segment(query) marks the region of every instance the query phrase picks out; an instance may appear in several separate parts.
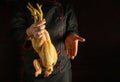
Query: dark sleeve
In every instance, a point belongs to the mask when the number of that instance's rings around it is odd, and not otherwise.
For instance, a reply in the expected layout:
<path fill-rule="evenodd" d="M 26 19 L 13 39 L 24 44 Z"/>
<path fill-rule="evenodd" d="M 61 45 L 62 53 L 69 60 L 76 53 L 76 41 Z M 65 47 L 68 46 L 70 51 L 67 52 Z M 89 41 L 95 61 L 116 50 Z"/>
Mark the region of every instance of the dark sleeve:
<path fill-rule="evenodd" d="M 76 18 L 76 14 L 72 5 L 73 4 L 67 4 L 65 8 L 65 15 L 66 29 L 66 37 L 70 34 L 77 34 L 78 36 L 78 23 Z"/>
<path fill-rule="evenodd" d="M 16 8 L 16 9 L 13 14 L 11 22 L 11 34 L 15 42 L 15 44 L 16 42 L 18 46 L 23 48 L 28 49 L 31 47 L 31 42 L 27 40 L 26 30 L 28 26 L 27 23 L 25 13 L 26 12 L 22 9 L 23 7 L 19 8 Z"/>

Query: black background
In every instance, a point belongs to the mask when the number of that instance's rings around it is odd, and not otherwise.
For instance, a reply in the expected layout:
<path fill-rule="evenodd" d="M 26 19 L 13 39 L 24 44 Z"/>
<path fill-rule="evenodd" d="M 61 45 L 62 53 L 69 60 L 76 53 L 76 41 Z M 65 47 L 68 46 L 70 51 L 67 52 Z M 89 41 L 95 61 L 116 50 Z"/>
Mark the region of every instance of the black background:
<path fill-rule="evenodd" d="M 79 31 L 80 35 L 86 39 L 86 43 L 79 43 L 79 49 L 77 57 L 73 60 L 72 61 L 73 78 L 73 82 L 109 82 L 107 81 L 114 82 L 120 82 L 120 33 L 120 0 L 74 0 L 73 2 L 78 21 L 79 25 Z M 16 0 L 0 0 L 0 82 L 17 82 L 18 80 L 17 74 L 19 66 L 18 59 L 19 61 L 19 55 L 18 55 L 16 47 L 10 36 L 9 32 L 11 27 L 9 23 L 11 18 L 11 12 L 13 8 L 12 7 Z"/>

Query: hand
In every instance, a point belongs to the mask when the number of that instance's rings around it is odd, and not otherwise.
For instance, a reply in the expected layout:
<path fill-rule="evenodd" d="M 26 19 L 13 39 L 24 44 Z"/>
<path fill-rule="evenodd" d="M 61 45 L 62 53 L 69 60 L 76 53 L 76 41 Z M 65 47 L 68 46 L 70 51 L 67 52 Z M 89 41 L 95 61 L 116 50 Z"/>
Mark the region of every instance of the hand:
<path fill-rule="evenodd" d="M 28 36 L 32 36 L 32 35 L 36 38 L 41 38 L 43 33 L 46 26 L 45 25 L 46 22 L 44 18 L 41 22 L 36 23 L 32 24 L 29 28 L 27 28 L 26 32 Z"/>
<path fill-rule="evenodd" d="M 81 37 L 78 37 L 80 36 L 73 34 L 71 34 L 66 38 L 65 43 L 66 49 L 66 53 L 68 57 L 68 58 L 73 59 L 76 57 L 78 49 L 78 41 L 83 42 L 85 41 L 85 39 Z"/>

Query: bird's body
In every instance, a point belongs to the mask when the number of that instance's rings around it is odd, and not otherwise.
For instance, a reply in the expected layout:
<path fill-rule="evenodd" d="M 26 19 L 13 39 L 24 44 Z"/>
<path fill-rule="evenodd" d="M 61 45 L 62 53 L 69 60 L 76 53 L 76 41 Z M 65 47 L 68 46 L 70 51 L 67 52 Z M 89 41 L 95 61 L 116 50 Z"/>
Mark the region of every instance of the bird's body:
<path fill-rule="evenodd" d="M 57 52 L 52 42 L 51 41 L 50 35 L 49 34 L 47 30 L 45 28 L 41 38 L 35 38 L 34 36 L 30 36 L 29 39 L 31 40 L 32 44 L 32 45 L 34 49 L 38 54 L 40 58 L 40 62 L 38 59 L 34 59 L 33 64 L 36 70 L 35 75 L 36 77 L 40 74 L 42 73 L 42 67 L 46 68 L 45 73 L 45 77 L 49 76 L 52 72 L 53 70 L 53 68 L 57 61 L 58 55 L 57 57 Z M 29 2 L 27 7 L 30 11 L 34 18 L 34 23 L 41 22 L 43 18 L 43 13 L 41 9 L 42 5 L 37 4 L 38 10 L 33 7 L 32 6 Z"/>
<path fill-rule="evenodd" d="M 34 66 L 36 69 L 36 73 L 37 73 L 38 70 L 40 72 L 40 69 L 42 72 L 42 67 L 45 67 L 46 68 L 45 75 L 46 76 L 48 76 L 52 73 L 54 65 L 56 64 L 57 60 L 57 53 L 55 48 L 51 41 L 49 34 L 45 29 L 45 31 L 43 35 L 40 39 L 38 38 L 39 39 L 32 37 L 30 37 L 30 39 L 32 43 L 32 45 L 34 49 L 38 54 L 40 58 L 40 60 L 38 64 L 35 62 L 33 62 Z M 36 77 L 41 73 L 38 74 L 35 74 Z"/>

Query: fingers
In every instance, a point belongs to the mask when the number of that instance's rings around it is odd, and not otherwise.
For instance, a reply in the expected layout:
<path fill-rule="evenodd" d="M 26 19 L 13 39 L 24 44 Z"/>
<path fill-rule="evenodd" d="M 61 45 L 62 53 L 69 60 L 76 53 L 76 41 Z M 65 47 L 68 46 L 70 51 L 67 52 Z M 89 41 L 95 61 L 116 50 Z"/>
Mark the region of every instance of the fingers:
<path fill-rule="evenodd" d="M 30 29 L 29 32 L 30 33 L 36 38 L 41 38 L 43 33 L 46 26 L 45 24 L 46 22 L 44 18 L 42 22 L 35 23 L 33 24 L 28 28 Z"/>
<path fill-rule="evenodd" d="M 70 59 L 74 59 L 76 57 L 77 53 L 77 49 L 73 48 L 74 49 L 69 48 L 67 50 L 66 48 L 66 53 L 68 58 Z"/>
<path fill-rule="evenodd" d="M 66 54 L 69 59 L 70 59 L 71 51 L 69 46 L 66 42 L 65 47 L 66 45 Z"/>
<path fill-rule="evenodd" d="M 45 29 L 46 26 L 44 25 L 42 25 L 37 28 L 39 32 L 40 31 L 42 30 Z"/>
<path fill-rule="evenodd" d="M 41 38 L 43 36 L 44 30 L 42 30 L 37 33 L 38 34 L 38 38 Z"/>
<path fill-rule="evenodd" d="M 67 52 L 66 53 L 68 58 L 73 60 L 76 56 L 76 54 L 77 54 L 75 50 L 69 49 L 65 51 Z"/>
<path fill-rule="evenodd" d="M 81 42 L 85 42 L 85 39 L 79 36 L 74 37 L 77 38 L 75 39 Z"/>
<path fill-rule="evenodd" d="M 72 49 L 71 59 L 74 59 L 76 57 L 78 50 L 78 41 L 76 41 L 75 43 L 75 47 L 74 45 Z"/>
<path fill-rule="evenodd" d="M 78 40 L 73 40 L 75 41 L 71 40 L 73 41 L 67 41 L 67 39 L 65 43 L 66 49 L 66 53 L 68 57 L 68 58 L 73 59 L 76 57 L 78 50 Z"/>
<path fill-rule="evenodd" d="M 45 25 L 46 21 L 44 18 L 41 22 L 36 23 L 36 24 L 39 28 L 41 25 Z"/>
<path fill-rule="evenodd" d="M 66 49 L 66 54 L 69 59 L 71 59 L 71 50 L 70 49 Z"/>
<path fill-rule="evenodd" d="M 44 18 L 43 21 L 37 23 L 31 24 L 33 25 L 30 27 L 34 28 L 38 28 L 36 29 L 41 30 L 45 28 L 46 26 L 45 27 L 46 22 Z"/>

